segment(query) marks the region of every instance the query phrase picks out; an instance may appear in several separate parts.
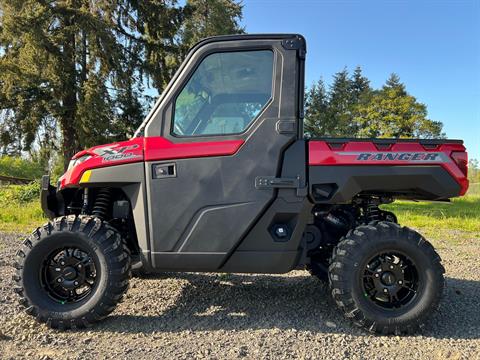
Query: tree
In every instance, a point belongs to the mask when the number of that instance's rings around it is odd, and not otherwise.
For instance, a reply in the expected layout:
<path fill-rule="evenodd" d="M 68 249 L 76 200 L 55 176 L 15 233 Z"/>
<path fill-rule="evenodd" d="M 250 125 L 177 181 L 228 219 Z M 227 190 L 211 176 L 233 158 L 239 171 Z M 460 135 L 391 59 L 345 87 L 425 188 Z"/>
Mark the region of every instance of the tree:
<path fill-rule="evenodd" d="M 381 89 L 373 90 L 367 77 L 363 75 L 361 67 L 357 66 L 351 76 L 346 68 L 334 75 L 332 84 L 327 92 L 322 79 L 306 91 L 305 114 L 305 129 L 307 136 L 354 137 L 422 137 L 426 138 L 443 137 L 442 128 L 442 123 L 428 119 L 426 105 L 419 102 L 409 94 L 397 74 L 391 74 Z"/>
<path fill-rule="evenodd" d="M 68 159 L 88 142 L 89 134 L 94 133 L 96 138 L 108 135 L 108 120 L 112 115 L 110 109 L 111 95 L 107 90 L 107 83 L 115 83 L 121 74 L 119 70 L 122 57 L 122 50 L 117 41 L 115 32 L 112 28 L 114 8 L 110 1 L 69 1 L 61 2 L 1 0 L 0 4 L 2 15 L 2 26 L 0 36 L 0 47 L 3 53 L 0 59 L 1 109 L 9 111 L 11 115 L 7 120 L 8 127 L 18 125 L 24 149 L 30 148 L 35 139 L 36 134 L 53 122 L 57 124 L 61 137 L 61 145 L 66 166 Z"/>
<path fill-rule="evenodd" d="M 120 28 L 120 33 L 128 39 L 141 45 L 136 52 L 140 53 L 138 61 L 141 76 L 146 76 L 148 83 L 160 93 L 164 89 L 183 60 L 190 47 L 203 38 L 217 35 L 242 33 L 243 29 L 239 24 L 242 17 L 242 7 L 241 2 L 236 0 L 187 0 L 184 7 L 177 6 L 177 0 L 153 0 L 149 1 L 127 1 L 120 11 L 121 15 L 118 24 Z"/>
<path fill-rule="evenodd" d="M 176 0 L 155 0 L 147 1 L 125 0 L 64 0 L 0 0 L 0 148 L 3 153 L 18 155 L 32 149 L 33 143 L 42 148 L 61 149 L 65 168 L 74 152 L 92 145 L 125 138 L 142 122 L 149 99 L 144 93 L 144 86 L 152 86 L 161 92 L 178 67 L 186 48 L 200 37 L 242 31 L 238 24 L 242 8 L 241 4 L 233 0 L 191 0 L 184 6 L 178 5 Z"/>
<path fill-rule="evenodd" d="M 404 96 L 408 95 L 406 89 L 405 85 L 400 81 L 400 77 L 395 73 L 391 73 L 389 77 L 386 81 L 384 87 L 383 85 L 383 89 L 388 89 L 395 90 L 397 95 L 400 96 Z"/>
<path fill-rule="evenodd" d="M 358 118 L 362 115 L 359 111 L 363 107 L 370 103 L 373 95 L 373 91 L 370 85 L 370 81 L 362 73 L 361 67 L 357 66 L 354 71 L 351 82 L 351 93 L 352 99 L 350 113 L 350 126 L 348 130 L 355 136 L 358 136 L 359 128 L 358 124 L 352 120 Z"/>
<path fill-rule="evenodd" d="M 305 132 L 308 137 L 322 136 L 329 131 L 326 127 L 329 124 L 327 119 L 328 103 L 328 95 L 323 80 L 321 79 L 316 83 L 314 83 L 310 89 L 306 91 L 305 100 Z"/>
<path fill-rule="evenodd" d="M 20 156 L 22 152 L 21 131 L 19 122 L 15 120 L 12 109 L 0 109 L 0 155 Z"/>
<path fill-rule="evenodd" d="M 182 27 L 182 37 L 183 53 L 200 40 L 204 38 L 216 35 L 236 34 L 244 32 L 244 28 L 241 27 L 239 23 L 242 18 L 242 12 L 243 6 L 240 1 L 222 0 L 188 0 L 186 4 L 186 12 L 188 14 Z"/>
<path fill-rule="evenodd" d="M 352 88 L 352 81 L 349 76 L 347 68 L 345 68 L 341 71 L 336 73 L 333 77 L 333 82 L 330 88 L 329 97 L 327 116 L 325 127 L 325 136 L 344 136 L 352 133 L 351 129 L 352 125 L 351 118 L 351 113 L 353 101 Z"/>
<path fill-rule="evenodd" d="M 305 129 L 308 136 L 328 136 L 333 137 L 350 136 L 357 132 L 356 124 L 352 121 L 356 114 L 356 107 L 361 103 L 369 102 L 372 92 L 369 80 L 363 74 L 361 68 L 357 65 L 351 77 L 346 67 L 334 75 L 333 82 L 328 92 L 326 91 L 324 83 L 322 79 L 306 91 L 305 114 Z"/>
<path fill-rule="evenodd" d="M 442 123 L 428 119 L 426 105 L 417 101 L 416 98 L 408 94 L 404 85 L 396 74 L 392 74 L 386 82 L 382 89 L 374 92 L 368 102 L 360 103 L 356 106 L 355 117 L 351 120 L 357 128 L 357 135 L 360 137 L 380 137 L 409 138 L 422 137 L 426 138 L 443 137 L 442 128 Z"/>
<path fill-rule="evenodd" d="M 153 0 L 147 1 L 125 0 L 119 2 L 118 17 L 116 23 L 119 34 L 127 46 L 129 56 L 135 70 L 137 70 L 138 80 L 141 83 L 147 80 L 147 84 L 161 92 L 173 75 L 179 65 L 179 61 L 181 42 L 179 43 L 179 32 L 187 14 L 185 8 L 177 5 L 177 0 Z"/>
<path fill-rule="evenodd" d="M 351 89 L 353 101 L 355 103 L 368 100 L 368 98 L 371 94 L 372 90 L 370 86 L 370 80 L 364 76 L 363 76 L 361 67 L 357 66 L 354 71 L 351 81 Z"/>

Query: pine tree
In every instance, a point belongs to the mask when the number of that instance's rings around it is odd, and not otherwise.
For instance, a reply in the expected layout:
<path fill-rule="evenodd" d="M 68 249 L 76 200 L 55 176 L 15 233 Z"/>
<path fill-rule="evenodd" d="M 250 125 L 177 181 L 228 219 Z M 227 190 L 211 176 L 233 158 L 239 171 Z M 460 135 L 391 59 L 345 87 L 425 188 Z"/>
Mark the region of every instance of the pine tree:
<path fill-rule="evenodd" d="M 109 125 L 104 123 L 112 115 L 109 110 L 110 96 L 106 88 L 108 82 L 112 83 L 118 75 L 119 64 L 122 57 L 122 50 L 117 42 L 115 31 L 112 27 L 114 7 L 109 1 L 59 1 L 55 3 L 31 0 L 1 0 L 0 5 L 2 26 L 0 34 L 0 46 L 2 54 L 0 58 L 1 109 L 10 111 L 12 115 L 7 121 L 7 128 L 20 123 L 22 144 L 28 149 L 34 141 L 37 134 L 41 132 L 49 122 L 54 121 L 58 125 L 65 167 L 71 156 L 88 142 L 89 134 L 104 134 Z"/>
<path fill-rule="evenodd" d="M 335 137 L 344 137 L 351 133 L 351 113 L 353 100 L 352 91 L 352 83 L 347 68 L 345 68 L 341 71 L 336 73 L 333 77 L 333 82 L 330 88 L 329 97 L 327 117 L 325 127 L 325 135 Z"/>
<path fill-rule="evenodd" d="M 359 129 L 358 124 L 353 120 L 360 116 L 359 110 L 364 106 L 370 102 L 373 94 L 372 88 L 370 86 L 370 81 L 362 74 L 362 70 L 360 66 L 357 66 L 355 69 L 351 79 L 351 87 L 352 99 L 350 120 L 350 124 L 349 128 L 351 136 L 358 136 Z"/>
<path fill-rule="evenodd" d="M 152 86 L 161 92 L 178 67 L 186 48 L 200 37 L 242 31 L 239 25 L 243 5 L 233 0 L 191 0 L 183 7 L 174 0 L 157 0 L 145 1 L 123 0 L 112 1 L 104 0 L 53 0 L 48 2 L 35 0 L 0 0 L 0 148 L 3 153 L 18 154 L 31 149 L 34 143 L 40 147 L 61 149 L 64 167 L 75 152 L 92 145 L 121 139 L 132 133 L 141 122 L 149 99 L 143 95 L 144 85 Z"/>
<path fill-rule="evenodd" d="M 156 88 L 160 93 L 167 84 L 180 64 L 181 40 L 179 44 L 179 32 L 187 14 L 185 8 L 178 5 L 176 0 L 125 1 L 121 2 L 117 24 L 118 30 L 127 44 L 132 44 L 133 48 L 129 50 L 129 55 L 135 67 L 138 71 L 139 81 L 143 82 L 146 78 L 148 86 Z"/>
<path fill-rule="evenodd" d="M 204 38 L 216 35 L 223 35 L 243 33 L 244 29 L 239 25 L 242 18 L 242 10 L 243 6 L 240 1 L 233 0 L 187 0 L 186 7 L 186 11 L 187 15 L 182 27 L 182 35 L 183 53 L 200 40 Z"/>
<path fill-rule="evenodd" d="M 306 91 L 305 100 L 305 131 L 308 137 L 324 136 L 328 133 L 326 127 L 328 123 L 327 120 L 328 112 L 328 97 L 324 83 L 321 78 L 317 83 L 314 83 L 310 89 Z"/>
<path fill-rule="evenodd" d="M 370 83 L 369 79 L 363 76 L 361 67 L 357 66 L 354 71 L 351 81 L 351 90 L 354 104 L 360 102 L 370 95 L 371 91 Z"/>
<path fill-rule="evenodd" d="M 399 96 L 406 96 L 407 94 L 405 85 L 400 81 L 400 77 L 395 73 L 391 73 L 389 77 L 386 81 L 383 87 L 384 90 L 394 90 L 396 95 Z"/>
<path fill-rule="evenodd" d="M 190 48 L 197 42 L 204 38 L 217 35 L 243 33 L 243 29 L 239 24 L 242 17 L 242 10 L 243 6 L 238 0 L 187 0 L 184 7 L 178 6 L 176 0 L 153 0 L 149 1 L 127 1 L 127 5 L 121 10 L 121 32 L 125 37 L 142 45 L 141 51 L 143 56 L 139 64 L 141 76 L 146 76 L 149 84 L 161 93 L 176 71 Z"/>

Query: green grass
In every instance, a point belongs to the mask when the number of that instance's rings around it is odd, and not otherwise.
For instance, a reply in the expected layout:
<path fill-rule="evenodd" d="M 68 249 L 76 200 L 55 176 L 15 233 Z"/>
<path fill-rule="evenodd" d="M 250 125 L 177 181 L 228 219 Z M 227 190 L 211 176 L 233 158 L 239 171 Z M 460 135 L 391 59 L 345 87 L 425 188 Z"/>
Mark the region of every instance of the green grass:
<path fill-rule="evenodd" d="M 392 204 L 382 206 L 385 210 L 393 211 L 398 217 L 399 223 L 416 229 L 428 238 L 438 239 L 441 238 L 455 244 L 480 238 L 480 195 L 468 195 L 464 197 L 455 199 L 450 203 L 418 202 L 397 201 Z"/>
<path fill-rule="evenodd" d="M 39 201 L 40 187 L 37 181 L 27 185 L 4 185 L 0 186 L 0 204 L 3 204 L 0 208 L 0 231 L 7 232 L 29 232 L 38 226 L 45 222 Z"/>
<path fill-rule="evenodd" d="M 455 199 L 450 203 L 420 202 L 395 201 L 395 203 L 382 207 L 385 209 L 394 212 L 401 223 L 407 223 L 411 226 L 418 227 L 432 227 L 437 228 L 480 232 L 480 196 L 475 195 L 472 195 L 461 198 Z"/>
<path fill-rule="evenodd" d="M 34 228 L 43 224 L 46 220 L 40 207 L 39 200 L 26 203 L 17 203 L 13 202 L 5 204 L 0 209 L 0 231 L 5 232 L 18 232 L 25 233 L 33 231 Z"/>

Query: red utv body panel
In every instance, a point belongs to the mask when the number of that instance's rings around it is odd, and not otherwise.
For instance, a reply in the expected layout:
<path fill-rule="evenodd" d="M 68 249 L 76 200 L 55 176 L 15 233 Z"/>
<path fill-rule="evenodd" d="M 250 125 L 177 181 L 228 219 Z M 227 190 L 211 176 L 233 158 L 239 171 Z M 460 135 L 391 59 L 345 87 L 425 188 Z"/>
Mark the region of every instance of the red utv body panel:
<path fill-rule="evenodd" d="M 308 159 L 309 166 L 352 166 L 365 165 L 370 166 L 375 165 L 387 166 L 438 165 L 444 168 L 455 180 L 461 186 L 460 195 L 464 195 L 468 188 L 469 183 L 467 178 L 466 165 L 462 171 L 459 165 L 460 160 L 462 164 L 467 161 L 467 155 L 463 144 L 445 141 L 445 143 L 424 145 L 420 142 L 415 140 L 390 143 L 375 142 L 373 141 L 352 140 L 343 142 L 323 140 L 313 140 L 308 143 Z M 456 156 L 459 152 L 461 156 Z"/>
<path fill-rule="evenodd" d="M 144 151 L 145 161 L 153 161 L 179 159 L 218 156 L 226 156 L 235 154 L 237 152 L 244 142 L 243 140 L 228 140 L 211 142 L 200 142 L 174 143 L 162 137 L 148 137 L 144 139 Z"/>
<path fill-rule="evenodd" d="M 229 140 L 214 142 L 200 142 L 174 143 L 162 137 L 139 137 L 126 141 L 96 146 L 79 152 L 73 156 L 72 160 L 78 159 L 89 154 L 91 158 L 75 166 L 67 171 L 60 179 L 60 188 L 78 185 L 83 173 L 87 170 L 130 163 L 146 161 L 156 161 L 204 157 L 233 155 L 237 152 L 244 142 L 243 140 Z"/>

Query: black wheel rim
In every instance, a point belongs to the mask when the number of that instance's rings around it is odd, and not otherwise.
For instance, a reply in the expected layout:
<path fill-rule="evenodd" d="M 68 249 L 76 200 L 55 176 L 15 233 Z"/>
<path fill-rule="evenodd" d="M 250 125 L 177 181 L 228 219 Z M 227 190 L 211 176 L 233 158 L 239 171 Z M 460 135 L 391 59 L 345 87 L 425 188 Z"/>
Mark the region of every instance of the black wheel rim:
<path fill-rule="evenodd" d="M 54 251 L 47 257 L 43 264 L 42 275 L 42 282 L 49 296 L 56 301 L 63 304 L 79 302 L 89 296 L 92 292 L 96 284 L 97 274 L 95 263 L 89 252 L 77 247 L 72 246 L 62 248 Z"/>
<path fill-rule="evenodd" d="M 396 252 L 382 252 L 371 258 L 367 263 L 364 270 L 362 280 L 363 284 L 364 296 L 377 306 L 383 309 L 397 310 L 405 307 L 412 303 L 417 296 L 419 288 L 419 278 L 417 268 L 412 259 L 402 253 Z"/>

